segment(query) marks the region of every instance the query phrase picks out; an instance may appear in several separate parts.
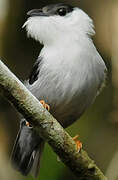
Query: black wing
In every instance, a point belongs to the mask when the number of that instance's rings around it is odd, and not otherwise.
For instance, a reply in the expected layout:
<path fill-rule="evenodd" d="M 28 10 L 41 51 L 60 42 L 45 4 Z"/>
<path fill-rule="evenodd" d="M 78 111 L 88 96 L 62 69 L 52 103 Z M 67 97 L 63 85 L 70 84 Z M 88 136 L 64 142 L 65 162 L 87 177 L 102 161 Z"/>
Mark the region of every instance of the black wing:
<path fill-rule="evenodd" d="M 40 71 L 40 67 L 42 59 L 42 57 L 39 57 L 38 59 L 33 66 L 32 70 L 29 76 L 29 84 L 32 85 L 38 78 L 39 73 Z"/>

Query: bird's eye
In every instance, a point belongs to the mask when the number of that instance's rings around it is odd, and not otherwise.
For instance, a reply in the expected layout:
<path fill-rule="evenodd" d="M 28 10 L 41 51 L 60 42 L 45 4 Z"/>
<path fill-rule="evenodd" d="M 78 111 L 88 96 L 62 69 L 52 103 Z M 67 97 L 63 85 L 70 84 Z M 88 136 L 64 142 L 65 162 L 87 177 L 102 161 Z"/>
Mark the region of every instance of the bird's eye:
<path fill-rule="evenodd" d="M 65 16 L 67 12 L 65 8 L 61 8 L 57 10 L 57 13 L 61 16 Z"/>

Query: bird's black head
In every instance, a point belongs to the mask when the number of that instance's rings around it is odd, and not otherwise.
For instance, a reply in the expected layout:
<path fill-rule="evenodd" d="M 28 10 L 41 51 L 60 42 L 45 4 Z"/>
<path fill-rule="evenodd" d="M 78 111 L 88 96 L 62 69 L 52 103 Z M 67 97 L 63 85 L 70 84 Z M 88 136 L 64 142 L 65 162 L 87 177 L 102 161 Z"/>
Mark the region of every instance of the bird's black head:
<path fill-rule="evenodd" d="M 30 17 L 35 16 L 53 16 L 55 15 L 64 16 L 73 11 L 73 7 L 70 5 L 68 5 L 63 3 L 60 3 L 56 4 L 51 4 L 46 6 L 41 9 L 34 9 L 28 12 L 27 15 L 32 16 Z"/>

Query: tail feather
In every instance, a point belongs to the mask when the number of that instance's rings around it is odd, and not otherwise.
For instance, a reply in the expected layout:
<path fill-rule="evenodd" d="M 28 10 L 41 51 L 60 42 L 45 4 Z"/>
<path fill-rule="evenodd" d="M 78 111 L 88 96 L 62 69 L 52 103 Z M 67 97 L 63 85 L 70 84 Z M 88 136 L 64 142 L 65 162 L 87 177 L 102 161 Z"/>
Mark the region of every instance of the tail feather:
<path fill-rule="evenodd" d="M 42 151 L 43 151 L 44 143 L 43 139 L 39 137 L 33 129 L 33 128 L 28 127 L 26 126 L 26 122 L 25 120 L 21 120 L 20 127 L 20 129 L 16 138 L 15 144 L 13 149 L 11 157 L 11 161 L 15 169 L 19 171 L 24 175 L 28 175 L 32 170 L 34 176 L 36 177 L 38 175 L 40 163 L 40 159 Z"/>
<path fill-rule="evenodd" d="M 44 147 L 44 140 L 40 145 L 40 149 L 38 149 L 38 150 L 33 153 L 35 153 L 33 165 L 31 169 L 31 174 L 36 178 L 38 176 L 40 169 L 40 163 L 41 157 Z"/>

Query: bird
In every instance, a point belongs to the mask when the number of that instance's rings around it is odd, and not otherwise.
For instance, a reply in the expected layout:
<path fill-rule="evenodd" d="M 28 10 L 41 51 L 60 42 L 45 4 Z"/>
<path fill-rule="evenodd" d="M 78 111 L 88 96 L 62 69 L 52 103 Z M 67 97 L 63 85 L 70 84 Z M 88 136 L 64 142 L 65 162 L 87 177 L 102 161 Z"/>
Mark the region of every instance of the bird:
<path fill-rule="evenodd" d="M 28 89 L 41 103 L 59 122 L 65 129 L 80 118 L 86 110 L 94 101 L 97 96 L 101 91 L 105 83 L 107 68 L 102 58 L 98 52 L 93 42 L 92 37 L 95 33 L 93 22 L 91 18 L 82 10 L 78 7 L 74 7 L 70 5 L 63 3 L 56 4 L 51 4 L 39 9 L 34 9 L 27 12 L 28 18 L 23 26 L 26 30 L 28 36 L 34 39 L 43 45 L 43 46 L 29 76 L 29 79 L 25 83 L 25 85 Z M 14 168 L 26 176 L 30 173 L 34 175 L 35 177 L 38 176 L 40 167 L 40 161 L 44 146 L 44 140 L 40 137 L 37 134 L 33 128 L 26 119 L 22 118 L 20 122 L 20 126 L 19 130 L 12 153 L 11 158 Z"/>

